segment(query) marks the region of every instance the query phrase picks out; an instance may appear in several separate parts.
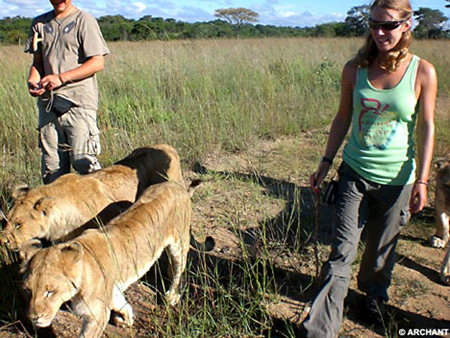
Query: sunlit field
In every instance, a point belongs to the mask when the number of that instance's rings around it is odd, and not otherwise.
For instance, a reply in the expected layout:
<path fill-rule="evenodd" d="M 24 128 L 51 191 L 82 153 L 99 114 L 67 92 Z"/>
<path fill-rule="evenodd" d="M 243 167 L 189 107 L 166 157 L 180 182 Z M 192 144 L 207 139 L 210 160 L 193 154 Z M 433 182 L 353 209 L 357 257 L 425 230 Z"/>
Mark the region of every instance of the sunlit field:
<path fill-rule="evenodd" d="M 326 131 L 338 107 L 341 70 L 346 61 L 355 55 L 363 39 L 322 39 L 296 38 L 292 39 L 271 39 L 128 42 L 108 43 L 111 53 L 107 58 L 105 70 L 98 75 L 100 91 L 99 122 L 102 150 L 99 161 L 106 166 L 124 157 L 137 147 L 159 143 L 169 143 L 179 151 L 184 171 L 189 171 L 193 164 L 217 153 L 229 155 L 249 151 L 262 142 L 288 138 L 306 137 L 312 140 L 303 150 L 314 152 L 316 160 L 325 146 Z M 267 314 L 265 305 L 278 293 L 280 285 L 275 282 L 280 267 L 273 250 L 290 250 L 291 260 L 305 254 L 303 244 L 289 238 L 293 234 L 303 239 L 314 226 L 311 222 L 303 227 L 297 226 L 295 232 L 286 231 L 285 238 L 277 237 L 278 247 L 265 238 L 270 224 L 265 222 L 267 214 L 280 201 L 262 192 L 259 186 L 247 182 L 241 197 L 248 195 L 253 207 L 243 210 L 239 201 L 226 204 L 226 193 L 214 206 L 213 197 L 223 190 L 206 185 L 194 199 L 194 203 L 224 209 L 219 218 L 217 212 L 208 222 L 222 222 L 232 229 L 238 229 L 243 219 L 250 218 L 256 210 L 262 213 L 260 247 L 257 253 L 250 250 L 235 230 L 241 249 L 239 259 L 226 261 L 197 254 L 189 264 L 181 308 L 157 307 L 155 311 L 143 308 L 138 311 L 141 317 L 142 336 L 173 337 L 266 337 L 272 335 L 273 318 Z M 27 92 L 26 81 L 31 59 L 20 46 L 0 47 L 0 158 L 1 202 L 4 209 L 9 208 L 11 190 L 15 185 L 24 183 L 34 186 L 40 183 L 40 153 L 37 143 L 37 113 L 34 100 Z M 436 144 L 435 157 L 441 157 L 450 152 L 450 94 L 450 41 L 413 41 L 412 51 L 435 65 L 440 80 L 436 116 Z M 16 293 L 0 297 L 0 328 L 11 325 L 19 326 L 21 301 Z M 1 290 L 16 289 L 19 278 L 16 272 L 6 267 L 12 258 L 4 251 L 0 256 Z M 286 328 L 277 337 L 295 337 L 294 329 Z M 230 186 L 239 190 L 242 182 L 233 176 Z M 304 165 L 310 173 L 316 164 L 312 160 Z M 310 275 L 314 276 L 313 257 L 309 256 Z M 301 221 L 284 214 L 287 223 Z M 226 190 L 230 185 L 221 182 L 221 188 Z M 207 179 L 218 179 L 211 172 Z M 292 209 L 300 208 L 300 204 L 293 203 Z M 293 194 L 300 194 L 295 187 Z"/>
<path fill-rule="evenodd" d="M 106 70 L 99 75 L 100 93 L 99 116 L 103 150 L 102 162 L 107 164 L 121 157 L 135 147 L 160 142 L 167 142 L 178 148 L 184 161 L 197 158 L 217 148 L 233 151 L 247 147 L 258 139 L 275 138 L 281 135 L 295 135 L 329 123 L 338 106 L 340 74 L 343 64 L 354 55 L 363 41 L 359 39 L 265 39 L 261 40 L 222 40 L 122 43 L 110 43 L 111 54 L 107 59 Z M 0 106 L 3 165 L 3 184 L 11 181 L 37 183 L 39 160 L 39 152 L 37 148 L 36 113 L 34 101 L 27 93 L 26 82 L 31 56 L 23 53 L 21 47 L 1 47 L 0 52 Z M 440 82 L 439 98 L 447 97 L 450 86 L 450 61 L 446 55 L 450 45 L 449 41 L 414 41 L 413 50 L 436 65 Z"/>

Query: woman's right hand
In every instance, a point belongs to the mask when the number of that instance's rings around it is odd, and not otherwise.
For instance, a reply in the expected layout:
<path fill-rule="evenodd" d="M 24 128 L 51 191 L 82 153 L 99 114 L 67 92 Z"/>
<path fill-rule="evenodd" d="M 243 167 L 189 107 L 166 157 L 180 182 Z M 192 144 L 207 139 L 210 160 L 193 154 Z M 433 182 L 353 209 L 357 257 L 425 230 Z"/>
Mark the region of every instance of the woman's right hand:
<path fill-rule="evenodd" d="M 326 162 L 321 161 L 317 170 L 310 177 L 310 186 L 312 190 L 316 195 L 320 194 L 321 190 L 321 186 L 324 179 L 327 175 L 330 168 L 331 164 Z"/>

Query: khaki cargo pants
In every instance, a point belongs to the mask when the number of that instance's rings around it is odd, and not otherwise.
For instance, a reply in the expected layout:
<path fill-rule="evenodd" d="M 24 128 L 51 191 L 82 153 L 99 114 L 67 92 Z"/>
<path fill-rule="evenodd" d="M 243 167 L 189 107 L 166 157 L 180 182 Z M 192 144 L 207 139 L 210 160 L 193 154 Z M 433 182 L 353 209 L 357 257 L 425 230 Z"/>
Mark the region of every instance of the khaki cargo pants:
<path fill-rule="evenodd" d="M 41 167 L 41 172 L 44 184 L 50 183 L 60 176 L 70 172 L 71 164 L 76 171 L 81 174 L 85 174 L 101 168 L 101 167 L 96 157 L 101 151 L 100 145 L 99 132 L 97 125 L 97 111 L 78 107 L 74 107 L 62 116 L 58 117 L 51 112 L 46 112 L 45 107 L 39 107 L 39 146 L 42 152 Z"/>

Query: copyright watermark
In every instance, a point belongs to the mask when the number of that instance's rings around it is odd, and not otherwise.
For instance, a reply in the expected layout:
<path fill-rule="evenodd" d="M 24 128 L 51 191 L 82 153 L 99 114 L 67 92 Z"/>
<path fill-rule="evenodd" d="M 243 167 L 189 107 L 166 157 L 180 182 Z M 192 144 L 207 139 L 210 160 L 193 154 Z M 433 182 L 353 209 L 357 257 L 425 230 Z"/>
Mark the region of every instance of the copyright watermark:
<path fill-rule="evenodd" d="M 445 336 L 449 334 L 450 333 L 450 329 L 405 329 L 401 328 L 403 329 L 399 329 L 398 333 L 400 337 L 424 336 L 424 337 L 436 335 L 439 336 Z"/>

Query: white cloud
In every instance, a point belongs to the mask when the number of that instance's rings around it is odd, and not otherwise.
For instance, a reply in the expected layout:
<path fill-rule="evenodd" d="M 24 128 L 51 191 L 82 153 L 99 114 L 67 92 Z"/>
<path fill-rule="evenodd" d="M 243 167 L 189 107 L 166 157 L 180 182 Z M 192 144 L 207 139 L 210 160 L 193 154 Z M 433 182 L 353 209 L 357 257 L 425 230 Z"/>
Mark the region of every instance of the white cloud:
<path fill-rule="evenodd" d="M 263 4 L 254 6 L 252 9 L 259 13 L 259 22 L 262 24 L 268 24 L 280 26 L 303 27 L 310 26 L 314 26 L 318 24 L 335 21 L 343 21 L 346 16 L 340 13 L 321 14 L 310 11 L 299 11 L 297 6 L 291 5 L 278 5 L 279 1 L 267 1 Z"/>
<path fill-rule="evenodd" d="M 141 2 L 137 2 L 135 3 L 134 4 L 134 5 L 136 8 L 138 12 L 143 12 L 147 7 L 146 5 Z"/>

